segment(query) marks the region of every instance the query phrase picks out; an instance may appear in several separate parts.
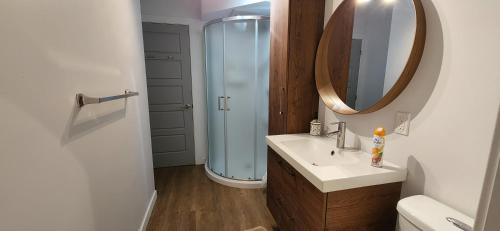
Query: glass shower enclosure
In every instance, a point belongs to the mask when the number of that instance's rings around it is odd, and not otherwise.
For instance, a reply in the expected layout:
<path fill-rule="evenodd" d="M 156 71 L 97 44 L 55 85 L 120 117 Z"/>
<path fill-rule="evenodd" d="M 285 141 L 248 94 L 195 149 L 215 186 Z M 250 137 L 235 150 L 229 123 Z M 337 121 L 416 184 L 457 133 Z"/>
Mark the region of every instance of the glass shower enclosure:
<path fill-rule="evenodd" d="M 206 24 L 204 28 L 205 56 L 205 69 L 207 93 L 207 104 L 209 153 L 206 168 L 208 176 L 215 176 L 219 178 L 218 182 L 224 184 L 224 179 L 238 180 L 242 183 L 261 180 L 266 173 L 267 157 L 267 148 L 265 140 L 268 130 L 268 119 L 269 59 L 270 31 L 269 18 L 264 16 L 236 16 L 212 21 Z"/>

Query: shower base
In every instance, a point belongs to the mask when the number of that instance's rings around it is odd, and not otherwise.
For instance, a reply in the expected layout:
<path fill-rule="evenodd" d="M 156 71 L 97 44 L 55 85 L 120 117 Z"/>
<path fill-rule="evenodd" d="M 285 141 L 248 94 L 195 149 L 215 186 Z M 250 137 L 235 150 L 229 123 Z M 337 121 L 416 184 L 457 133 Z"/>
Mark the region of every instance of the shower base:
<path fill-rule="evenodd" d="M 265 188 L 267 182 L 266 177 L 267 179 L 267 174 L 264 176 L 262 180 L 255 181 L 245 180 L 239 180 L 231 179 L 218 175 L 208 168 L 208 164 L 206 162 L 205 164 L 205 171 L 208 178 L 215 182 L 226 186 L 238 188 L 248 189 Z"/>

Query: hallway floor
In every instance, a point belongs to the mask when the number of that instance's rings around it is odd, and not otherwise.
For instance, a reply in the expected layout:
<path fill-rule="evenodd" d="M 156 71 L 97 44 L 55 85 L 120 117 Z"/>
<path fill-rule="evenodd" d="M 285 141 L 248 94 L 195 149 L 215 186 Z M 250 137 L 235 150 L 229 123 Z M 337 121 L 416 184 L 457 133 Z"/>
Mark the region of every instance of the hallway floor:
<path fill-rule="evenodd" d="M 269 211 L 266 206 L 266 199 L 264 190 L 260 189 L 241 189 L 233 188 L 221 185 L 210 180 L 205 174 L 203 165 L 197 166 L 187 166 L 163 168 L 155 169 L 155 183 L 158 196 L 155 207 L 152 213 L 147 231 L 159 231 L 170 230 L 189 231 L 194 230 L 199 231 L 203 230 L 210 231 L 235 231 L 251 229 L 256 227 L 261 226 L 271 231 L 274 221 Z"/>

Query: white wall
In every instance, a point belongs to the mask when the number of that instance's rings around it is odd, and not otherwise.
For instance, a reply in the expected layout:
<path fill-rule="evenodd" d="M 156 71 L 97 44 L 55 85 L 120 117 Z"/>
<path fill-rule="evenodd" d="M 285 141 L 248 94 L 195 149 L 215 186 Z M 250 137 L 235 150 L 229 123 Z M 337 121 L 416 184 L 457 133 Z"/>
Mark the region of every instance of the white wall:
<path fill-rule="evenodd" d="M 322 103 L 319 108 L 321 120 L 328 122 L 339 120 L 346 121 L 350 133 L 348 138 L 351 144 L 357 142 L 363 150 L 368 151 L 371 144 L 370 137 L 374 127 L 383 126 L 389 130 L 393 129 L 394 118 L 396 111 L 406 111 L 412 113 L 411 129 L 408 137 L 390 133 L 386 139 L 385 158 L 400 165 L 408 167 L 409 174 L 403 189 L 403 196 L 423 193 L 474 217 L 477 209 L 491 144 L 498 106 L 500 102 L 500 84 L 498 59 L 497 55 L 500 51 L 500 28 L 496 25 L 500 18 L 496 10 L 500 8 L 500 2 L 491 0 L 483 1 L 479 4 L 469 1 L 441 0 L 437 1 L 423 0 L 427 16 L 428 30 L 427 40 L 422 61 L 413 79 L 405 91 L 392 103 L 380 111 L 365 115 L 343 116 L 324 108 Z M 328 0 L 326 6 L 332 7 L 327 10 L 327 18 L 338 4 L 340 0 Z"/>
<path fill-rule="evenodd" d="M 140 0 L 141 4 L 141 10 L 143 15 L 162 16 L 167 16 L 173 18 L 183 18 L 200 19 L 201 15 L 201 0 Z"/>
<path fill-rule="evenodd" d="M 491 174 L 495 174 L 493 182 L 484 182 L 493 184 L 490 201 L 488 208 L 488 212 L 487 217 L 485 223 L 485 229 L 483 230 L 489 231 L 493 231 L 497 230 L 500 225 L 500 219 L 499 221 L 500 213 L 500 170 L 497 166 L 500 164 L 499 159 L 500 154 L 499 141 L 497 141 L 495 149 L 493 149 L 497 151 L 491 155 L 495 155 L 495 159 L 491 159 L 496 162 L 496 173 L 491 171 Z"/>
<path fill-rule="evenodd" d="M 378 0 L 360 4 L 356 7 L 354 19 L 353 32 L 353 38 L 358 39 L 362 39 L 362 51 L 358 78 L 356 106 L 357 109 L 365 109 L 371 106 L 383 96 L 383 89 L 384 85 L 388 50 L 391 27 L 392 11 L 392 6 L 387 7 L 382 0 Z"/>
<path fill-rule="evenodd" d="M 392 87 L 398 79 L 406 64 L 412 49 L 415 36 L 416 21 L 416 17 L 412 0 L 396 1 L 393 8 L 391 28 L 387 58 L 387 63 L 386 67 L 383 94 L 385 95 Z"/>
<path fill-rule="evenodd" d="M 177 0 L 141 0 L 142 22 L 151 22 L 177 24 L 188 25 L 189 27 L 190 44 L 193 103 L 194 136 L 195 144 L 195 160 L 196 164 L 204 164 L 207 157 L 208 150 L 207 131 L 206 96 L 205 81 L 203 69 L 203 38 L 202 33 L 204 22 L 200 20 L 200 13 L 193 14 L 201 5 L 200 0 L 190 0 L 188 4 L 179 4 Z"/>
<path fill-rule="evenodd" d="M 231 9 L 232 8 L 263 2 L 268 2 L 271 0 L 201 0 L 201 15 L 203 20 L 209 20 L 220 17 L 222 15 L 226 15 L 226 11 Z"/>
<path fill-rule="evenodd" d="M 497 117 L 495 134 L 491 148 L 490 156 L 487 169 L 486 176 L 484 181 L 482 193 L 478 211 L 475 223 L 474 230 L 480 231 L 484 230 L 489 231 L 496 231 L 500 225 L 500 220 L 498 219 L 500 216 L 500 155 L 500 109 Z"/>
<path fill-rule="evenodd" d="M 132 0 L 64 0 L 46 0 L 32 1 L 21 0 L 17 1 L 1 1 L 0 9 L 0 126 L 0 230 L 39 230 L 56 231 L 75 230 L 138 230 L 150 199 L 154 191 L 147 98 L 140 18 L 139 2 Z M 140 96 L 99 105 L 90 105 L 80 109 L 75 108 L 75 94 L 79 92 L 94 96 L 103 96 L 121 93 L 125 89 L 140 91 Z"/>

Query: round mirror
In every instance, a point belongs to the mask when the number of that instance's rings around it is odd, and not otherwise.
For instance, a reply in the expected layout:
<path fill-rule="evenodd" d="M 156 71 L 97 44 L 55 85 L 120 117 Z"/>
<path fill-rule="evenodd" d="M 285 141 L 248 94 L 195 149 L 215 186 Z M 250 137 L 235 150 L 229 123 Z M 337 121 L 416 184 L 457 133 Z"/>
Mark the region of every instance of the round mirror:
<path fill-rule="evenodd" d="M 424 11 L 420 0 L 344 0 L 338 7 L 330 18 L 322 36 L 316 56 L 316 85 L 322 99 L 328 108 L 342 114 L 352 114 L 373 112 L 382 108 L 391 102 L 400 94 L 410 81 L 417 68 L 421 58 L 425 42 L 426 26 Z"/>

